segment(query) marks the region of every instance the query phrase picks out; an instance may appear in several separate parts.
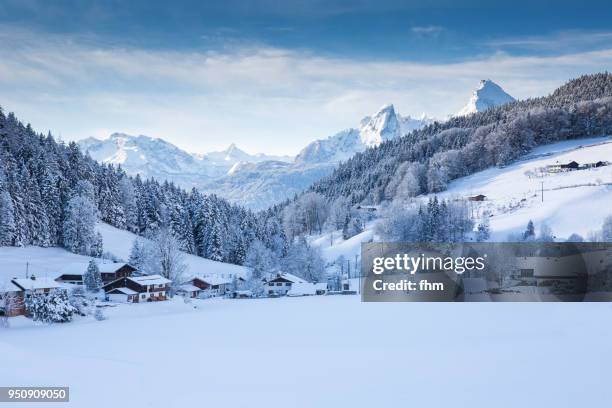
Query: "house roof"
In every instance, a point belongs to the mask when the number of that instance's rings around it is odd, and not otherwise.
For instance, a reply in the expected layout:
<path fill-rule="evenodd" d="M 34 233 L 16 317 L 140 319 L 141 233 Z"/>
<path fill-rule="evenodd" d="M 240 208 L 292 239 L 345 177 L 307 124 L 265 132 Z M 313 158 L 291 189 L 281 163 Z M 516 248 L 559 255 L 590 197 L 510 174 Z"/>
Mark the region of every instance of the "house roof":
<path fill-rule="evenodd" d="M 233 281 L 226 278 L 222 278 L 214 276 L 202 277 L 197 276 L 192 279 L 197 279 L 201 281 L 203 281 L 209 284 L 210 285 L 214 285 L 229 284 Z"/>
<path fill-rule="evenodd" d="M 274 278 L 269 280 L 269 282 L 273 282 L 279 280 L 285 280 L 289 281 L 293 283 L 308 283 L 307 281 L 301 278 L 289 273 L 282 273 L 280 274 Z"/>
<path fill-rule="evenodd" d="M 178 289 L 179 291 L 190 292 L 200 291 L 201 289 L 191 284 L 183 284 L 185 285 L 181 285 Z"/>
<path fill-rule="evenodd" d="M 89 263 L 87 262 L 78 262 L 74 263 L 68 264 L 59 270 L 59 275 L 82 275 L 86 273 Z M 135 269 L 126 263 L 98 263 L 98 268 L 101 273 L 113 273 L 125 266 L 129 266 L 130 268 Z"/>
<path fill-rule="evenodd" d="M 59 288 L 60 286 L 56 281 L 50 278 L 46 277 L 38 277 L 34 279 L 28 278 L 18 278 L 12 279 L 12 283 L 14 284 L 23 290 L 48 289 Z"/>
<path fill-rule="evenodd" d="M 115 288 L 111 290 L 107 293 L 112 294 L 115 292 L 117 292 L 121 294 L 130 295 L 134 295 L 139 293 L 131 289 L 125 287 L 121 287 L 119 288 Z"/>
<path fill-rule="evenodd" d="M 172 281 L 163 277 L 159 275 L 145 275 L 143 276 L 133 277 L 129 277 L 125 278 L 141 285 L 154 285 L 167 284 L 172 282 Z"/>

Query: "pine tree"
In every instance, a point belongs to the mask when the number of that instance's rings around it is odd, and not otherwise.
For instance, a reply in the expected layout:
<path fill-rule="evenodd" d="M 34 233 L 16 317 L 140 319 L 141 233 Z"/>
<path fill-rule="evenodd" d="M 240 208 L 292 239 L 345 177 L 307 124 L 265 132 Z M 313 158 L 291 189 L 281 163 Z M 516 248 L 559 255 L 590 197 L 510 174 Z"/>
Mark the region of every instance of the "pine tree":
<path fill-rule="evenodd" d="M 12 199 L 7 191 L 2 191 L 0 194 L 0 246 L 6 246 L 13 245 L 15 240 L 15 224 L 14 211 Z"/>
<path fill-rule="evenodd" d="M 102 285 L 102 281 L 100 272 L 97 263 L 92 259 L 89 263 L 86 271 L 83 277 L 83 282 L 87 290 L 91 292 L 97 292 L 101 289 Z"/>

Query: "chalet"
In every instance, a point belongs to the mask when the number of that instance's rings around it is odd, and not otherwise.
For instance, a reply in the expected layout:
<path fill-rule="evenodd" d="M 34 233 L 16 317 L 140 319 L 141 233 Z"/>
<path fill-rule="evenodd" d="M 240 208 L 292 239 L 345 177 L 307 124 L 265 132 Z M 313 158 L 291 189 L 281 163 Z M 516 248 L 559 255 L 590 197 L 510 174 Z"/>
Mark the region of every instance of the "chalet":
<path fill-rule="evenodd" d="M 0 316 L 12 317 L 26 314 L 24 298 L 24 291 L 11 282 L 9 286 L 0 290 Z"/>
<path fill-rule="evenodd" d="M 190 284 L 184 284 L 180 286 L 179 287 L 176 292 L 177 295 L 182 296 L 186 298 L 198 298 L 201 292 L 200 288 L 194 285 Z"/>
<path fill-rule="evenodd" d="M 137 269 L 126 263 L 100 263 L 98 266 L 103 283 L 106 284 L 114 281 L 120 278 L 132 276 Z M 83 276 L 86 272 L 88 267 L 88 263 L 74 263 L 66 266 L 60 270 L 60 276 L 55 279 L 57 282 L 81 285 L 83 284 Z"/>
<path fill-rule="evenodd" d="M 294 275 L 287 273 L 281 273 L 264 283 L 264 290 L 266 294 L 274 296 L 283 296 L 287 294 L 291 289 L 293 284 L 299 284 L 310 283 L 305 280 Z"/>
<path fill-rule="evenodd" d="M 167 295 L 171 281 L 159 275 L 147 275 L 143 276 L 134 276 L 122 277 L 103 286 L 104 291 L 108 295 L 117 295 L 126 301 L 138 302 L 162 301 L 167 299 Z M 114 289 L 120 289 L 118 292 Z"/>
<path fill-rule="evenodd" d="M 221 296 L 225 295 L 230 288 L 232 281 L 226 278 L 222 278 L 215 276 L 208 276 L 206 277 L 194 277 L 189 283 L 194 286 L 200 289 L 200 296 L 205 297 L 210 297 Z"/>
<path fill-rule="evenodd" d="M 467 199 L 469 201 L 484 201 L 486 198 L 486 196 L 482 194 L 477 194 L 479 195 L 472 196 L 468 196 Z"/>

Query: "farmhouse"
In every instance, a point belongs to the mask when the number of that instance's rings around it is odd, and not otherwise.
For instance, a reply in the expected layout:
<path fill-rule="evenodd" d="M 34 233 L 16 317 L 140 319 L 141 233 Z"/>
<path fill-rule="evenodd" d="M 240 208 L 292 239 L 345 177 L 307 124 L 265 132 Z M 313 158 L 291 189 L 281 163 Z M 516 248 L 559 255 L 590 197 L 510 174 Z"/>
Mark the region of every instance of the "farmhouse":
<path fill-rule="evenodd" d="M 264 283 L 264 291 L 269 295 L 283 296 L 287 294 L 291 289 L 293 284 L 301 284 L 310 283 L 305 280 L 294 275 L 287 273 L 276 274 L 278 275 L 274 278 Z"/>
<path fill-rule="evenodd" d="M 159 275 L 147 275 L 141 276 L 122 277 L 103 286 L 105 293 L 109 295 L 117 295 L 116 298 L 130 302 L 139 302 L 162 301 L 167 299 L 167 294 L 171 281 Z"/>
<path fill-rule="evenodd" d="M 206 297 L 223 296 L 230 288 L 232 281 L 228 279 L 224 278 L 220 278 L 215 276 L 210 276 L 206 277 L 194 277 L 189 283 L 194 286 L 200 289 L 200 296 Z"/>
<path fill-rule="evenodd" d="M 100 263 L 98 266 L 103 283 L 106 284 L 114 281 L 120 278 L 132 276 L 132 275 L 137 269 L 126 263 Z M 60 270 L 60 276 L 55 279 L 57 282 L 81 285 L 83 284 L 83 276 L 86 272 L 88 267 L 88 263 L 74 263 L 68 265 Z"/>

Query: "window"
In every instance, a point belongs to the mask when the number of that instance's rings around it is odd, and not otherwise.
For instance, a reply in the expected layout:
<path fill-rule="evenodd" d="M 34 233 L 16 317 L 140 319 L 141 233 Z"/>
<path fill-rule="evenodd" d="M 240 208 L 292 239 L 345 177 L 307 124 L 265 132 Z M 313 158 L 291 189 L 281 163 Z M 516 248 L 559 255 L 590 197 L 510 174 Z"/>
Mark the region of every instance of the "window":
<path fill-rule="evenodd" d="M 285 283 L 285 286 L 291 286 L 291 284 L 292 283 L 289 282 Z"/>
<path fill-rule="evenodd" d="M 142 294 L 141 297 L 141 299 L 145 299 L 146 295 L 144 294 Z"/>
<path fill-rule="evenodd" d="M 277 282 L 276 285 L 277 286 L 282 286 L 282 283 L 281 282 Z"/>

